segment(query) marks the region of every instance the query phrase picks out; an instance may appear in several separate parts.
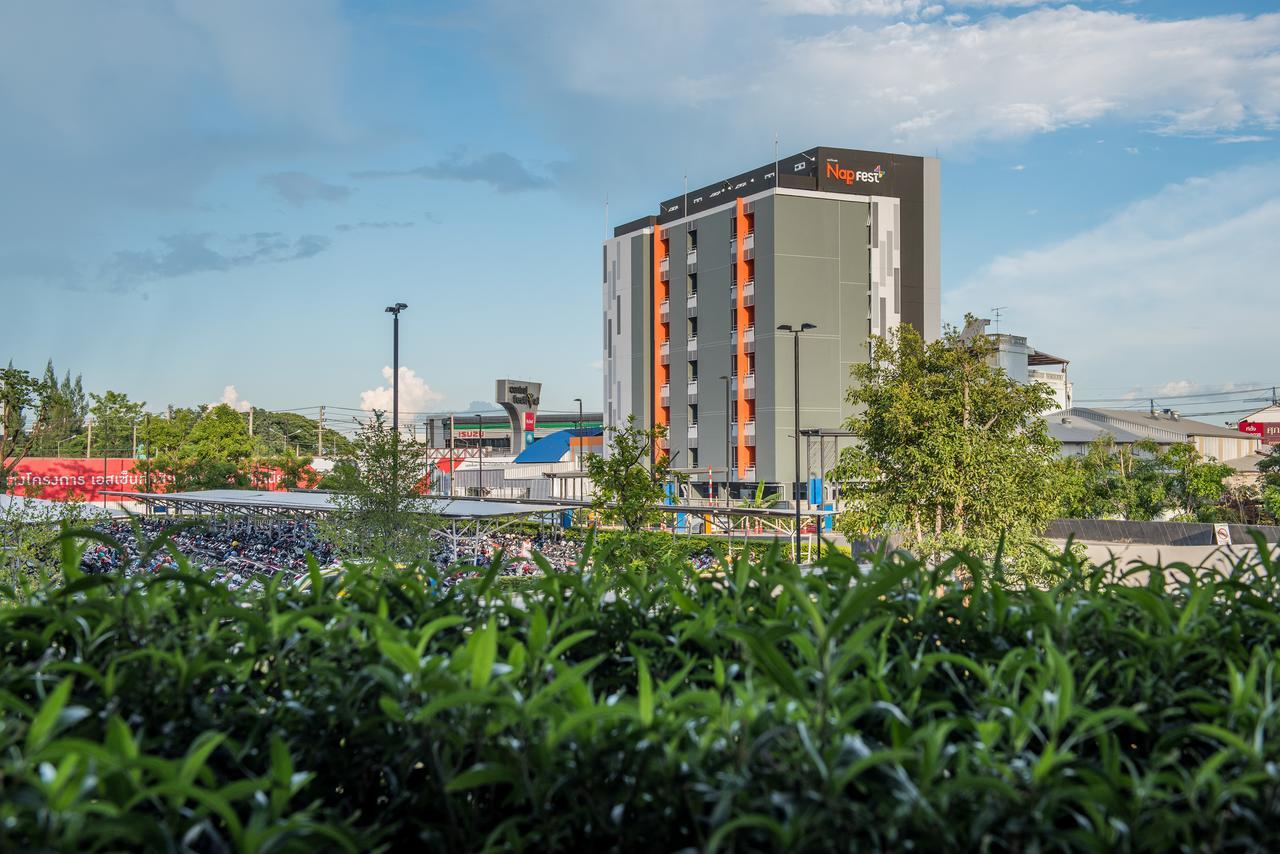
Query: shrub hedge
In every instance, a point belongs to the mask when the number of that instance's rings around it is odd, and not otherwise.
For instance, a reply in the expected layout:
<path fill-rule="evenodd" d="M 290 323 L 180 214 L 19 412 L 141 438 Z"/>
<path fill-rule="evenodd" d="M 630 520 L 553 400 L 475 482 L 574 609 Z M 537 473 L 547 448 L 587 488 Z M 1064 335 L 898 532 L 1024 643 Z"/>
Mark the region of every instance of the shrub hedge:
<path fill-rule="evenodd" d="M 1180 580 L 1155 567 L 1143 584 L 1115 583 L 1064 555 L 1052 589 L 988 587 L 991 570 L 963 556 L 931 569 L 902 554 L 883 556 L 869 571 L 835 553 L 809 574 L 771 555 L 704 577 L 675 564 L 574 575 L 552 573 L 515 593 L 483 578 L 440 594 L 418 574 L 353 567 L 342 577 L 313 576 L 310 589 L 233 593 L 185 572 L 130 581 L 77 575 L 75 545 L 63 542 L 66 580 L 0 609 L 0 849 L 367 850 L 413 848 L 644 849 L 1274 850 L 1280 846 L 1279 583 L 1269 554 L 1223 578 Z"/>

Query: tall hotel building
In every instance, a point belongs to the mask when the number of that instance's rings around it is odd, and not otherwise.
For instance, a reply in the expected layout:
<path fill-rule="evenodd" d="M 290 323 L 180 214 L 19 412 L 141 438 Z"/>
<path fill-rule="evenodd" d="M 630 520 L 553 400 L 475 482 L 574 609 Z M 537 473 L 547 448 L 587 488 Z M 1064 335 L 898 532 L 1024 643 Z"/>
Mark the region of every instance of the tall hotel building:
<path fill-rule="evenodd" d="M 818 147 L 662 202 L 658 213 L 617 227 L 603 247 L 604 414 L 606 426 L 623 425 L 632 414 L 640 425 L 666 425 L 668 450 L 677 468 L 716 471 L 714 481 L 723 483 L 726 462 L 740 491 L 760 480 L 772 484 L 793 483 L 793 342 L 789 333 L 775 331 L 778 324 L 814 323 L 817 328 L 801 335 L 800 429 L 838 429 L 850 413 L 845 398 L 852 364 L 868 360 L 869 340 L 908 322 L 930 340 L 939 335 L 939 160 L 932 158 Z"/>

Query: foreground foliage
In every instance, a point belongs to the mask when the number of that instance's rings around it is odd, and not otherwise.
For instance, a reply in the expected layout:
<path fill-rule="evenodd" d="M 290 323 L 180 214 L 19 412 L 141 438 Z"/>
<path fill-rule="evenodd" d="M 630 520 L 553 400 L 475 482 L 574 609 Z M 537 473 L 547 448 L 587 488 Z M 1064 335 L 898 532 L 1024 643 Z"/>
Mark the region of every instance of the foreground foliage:
<path fill-rule="evenodd" d="M 0 849 L 193 848 L 198 850 L 335 848 L 722 849 L 1273 849 L 1280 843 L 1280 734 L 1277 713 L 1280 585 L 1269 555 L 1223 579 L 1180 582 L 1153 568 L 1142 584 L 1115 584 L 1063 557 L 1053 590 L 988 588 L 989 566 L 959 558 L 930 570 L 903 554 L 887 556 L 865 572 L 842 555 L 827 555 L 818 573 L 804 574 L 773 556 L 697 576 L 678 563 L 639 571 L 608 570 L 615 558 L 589 541 L 586 556 L 597 569 L 583 576 L 548 574 L 537 589 L 508 590 L 484 578 L 439 595 L 433 579 L 413 571 L 313 576 L 308 589 L 238 595 L 182 573 L 130 582 L 77 576 L 75 547 L 64 542 L 66 583 L 0 611 Z"/>

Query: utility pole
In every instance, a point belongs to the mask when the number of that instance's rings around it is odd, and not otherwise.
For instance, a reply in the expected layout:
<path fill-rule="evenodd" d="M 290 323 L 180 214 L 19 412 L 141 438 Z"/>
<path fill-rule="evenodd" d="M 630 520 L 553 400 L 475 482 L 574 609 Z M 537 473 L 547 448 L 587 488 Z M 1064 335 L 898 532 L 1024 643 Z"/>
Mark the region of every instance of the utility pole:
<path fill-rule="evenodd" d="M 91 457 L 93 429 L 93 419 L 89 417 L 87 424 L 86 460 Z"/>
<path fill-rule="evenodd" d="M 131 457 L 136 460 L 137 456 L 137 425 L 136 422 L 132 425 L 132 452 Z"/>
<path fill-rule="evenodd" d="M 449 448 L 450 470 L 450 497 L 454 497 L 454 484 L 456 479 L 457 467 L 457 460 L 455 454 L 455 418 L 453 414 L 449 415 Z"/>
<path fill-rule="evenodd" d="M 321 405 L 319 408 L 318 435 L 317 445 L 318 449 L 317 456 L 322 458 L 324 453 L 323 444 L 323 435 L 325 423 L 325 406 Z"/>
<path fill-rule="evenodd" d="M 478 461 L 479 477 L 478 496 L 483 499 L 484 495 L 483 478 L 483 415 L 479 413 L 477 417 L 478 435 Z"/>
<path fill-rule="evenodd" d="M 583 447 L 584 443 L 583 438 L 583 402 L 581 398 L 576 398 L 575 401 L 578 405 L 578 419 L 577 423 L 578 441 L 578 469 L 581 473 L 583 469 Z"/>
<path fill-rule="evenodd" d="M 151 494 L 151 468 L 150 464 L 151 448 L 151 416 L 148 412 L 145 417 L 146 421 L 145 451 L 146 457 L 145 480 L 146 478 L 146 491 Z M 148 505 L 148 510 L 150 509 L 150 505 Z"/>
<path fill-rule="evenodd" d="M 248 425 L 248 431 L 251 438 L 254 434 L 254 408 L 251 406 L 249 410 Z"/>

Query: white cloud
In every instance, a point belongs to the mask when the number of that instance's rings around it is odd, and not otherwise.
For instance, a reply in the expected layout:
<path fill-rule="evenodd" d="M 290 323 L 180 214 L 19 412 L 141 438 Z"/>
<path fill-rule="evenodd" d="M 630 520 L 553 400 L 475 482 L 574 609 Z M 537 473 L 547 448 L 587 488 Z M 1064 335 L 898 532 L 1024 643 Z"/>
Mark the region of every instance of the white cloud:
<path fill-rule="evenodd" d="M 1032 345 L 1071 359 L 1080 398 L 1090 398 L 1089 385 L 1110 388 L 1123 384 L 1156 388 L 1171 375 L 1222 382 L 1256 366 L 1275 336 L 1276 317 L 1280 317 L 1280 290 L 1270 286 L 1280 261 L 1280 161 L 1187 179 L 1132 205 L 1089 230 L 1044 248 L 998 257 L 956 288 L 944 288 L 944 317 L 959 317 L 976 306 L 1013 305 L 1024 322 L 1014 332 L 1027 335 Z"/>
<path fill-rule="evenodd" d="M 251 406 L 249 401 L 241 399 L 234 385 L 229 384 L 224 387 L 221 399 L 217 403 L 229 406 L 237 411 L 246 412 L 250 410 Z"/>
<path fill-rule="evenodd" d="M 772 0 L 768 5 L 773 11 L 783 14 L 825 16 L 852 16 L 905 17 L 909 18 L 937 16 L 945 11 L 943 3 L 933 3 L 928 0 Z M 947 0 L 946 7 L 990 8 L 1010 8 L 1065 4 L 1070 0 Z"/>
<path fill-rule="evenodd" d="M 401 413 L 414 413 L 426 411 L 426 406 L 443 400 L 443 394 L 435 391 L 411 368 L 400 366 L 399 371 L 399 408 Z M 388 385 L 379 387 L 361 392 L 360 409 L 367 411 L 377 410 L 390 413 L 393 402 L 393 390 L 392 386 L 393 372 L 391 366 L 384 366 L 381 373 Z"/>
<path fill-rule="evenodd" d="M 1156 393 L 1161 396 L 1182 395 L 1191 394 L 1199 389 L 1199 385 L 1188 380 L 1177 380 L 1164 383 L 1158 388 Z"/>
<path fill-rule="evenodd" d="M 1270 141 L 1270 137 L 1259 135 L 1236 135 L 1232 136 L 1224 136 L 1214 141 L 1220 144 L 1235 144 Z"/>
<path fill-rule="evenodd" d="M 1026 167 L 1024 164 L 1017 164 L 1011 167 L 1012 171 L 1016 171 L 1018 172 L 1025 171 Z"/>
<path fill-rule="evenodd" d="M 586 109 L 606 114 L 595 123 L 608 128 L 608 114 L 680 115 L 688 123 L 687 107 L 696 105 L 709 127 L 693 126 L 654 157 L 710 170 L 719 153 L 691 154 L 685 140 L 714 132 L 725 138 L 759 138 L 764 151 L 773 128 L 786 128 L 793 141 L 854 139 L 864 146 L 895 146 L 917 151 L 1033 135 L 1115 119 L 1139 123 L 1164 134 L 1239 135 L 1280 125 L 1280 14 L 1160 20 L 1132 13 L 1063 6 L 1017 9 L 1018 3 L 986 2 L 982 7 L 1010 7 L 1010 12 L 952 24 L 940 19 L 819 18 L 797 27 L 785 27 L 776 16 L 740 16 L 728 0 L 696 5 L 691 12 L 675 0 L 657 0 L 650 4 L 600 4 L 563 12 L 548 3 L 496 0 L 502 50 L 522 69 L 522 79 L 539 81 L 521 94 L 537 100 L 568 139 L 585 132 L 580 117 Z M 881 8 L 906 12 L 923 4 L 885 0 L 793 0 L 772 6 L 777 14 Z M 733 20 L 733 38 L 726 38 L 723 20 Z M 616 141 L 600 146 L 616 158 Z M 682 22 L 674 31 L 667 24 L 675 17 Z M 637 66 L 651 71 L 636 77 Z"/>

